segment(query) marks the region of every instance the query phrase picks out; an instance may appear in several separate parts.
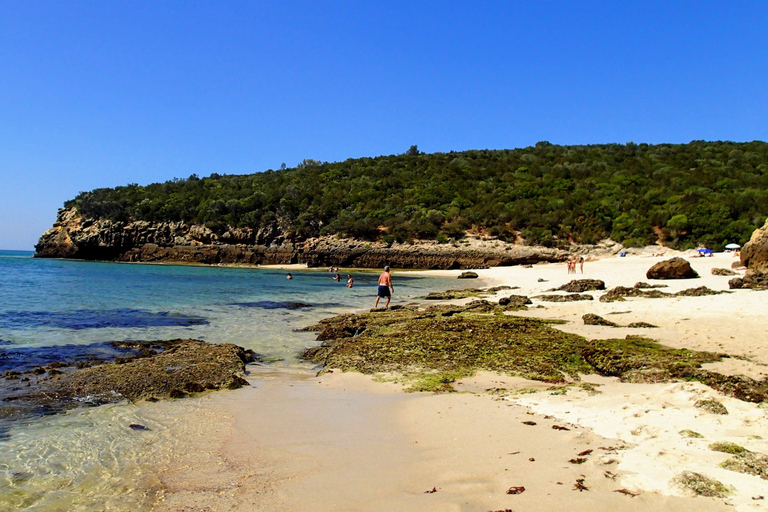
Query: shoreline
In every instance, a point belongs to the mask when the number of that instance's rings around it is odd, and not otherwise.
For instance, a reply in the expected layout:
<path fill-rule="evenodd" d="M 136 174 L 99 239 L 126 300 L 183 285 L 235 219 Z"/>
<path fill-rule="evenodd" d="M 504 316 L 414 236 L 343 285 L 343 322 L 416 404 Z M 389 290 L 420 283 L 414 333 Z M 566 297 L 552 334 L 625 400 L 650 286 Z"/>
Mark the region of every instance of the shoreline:
<path fill-rule="evenodd" d="M 751 500 L 763 480 L 716 467 L 727 455 L 706 448 L 712 441 L 731 440 L 756 452 L 768 453 L 768 445 L 753 432 L 768 428 L 768 412 L 754 404 L 729 400 L 702 385 L 681 383 L 624 384 L 608 378 L 583 377 L 599 391 L 593 395 L 578 388 L 551 395 L 544 383 L 484 373 L 460 381 L 458 394 L 403 393 L 401 386 L 362 375 L 334 371 L 317 378 L 308 373 L 254 367 L 250 387 L 210 397 L 233 424 L 226 436 L 211 436 L 220 460 L 227 462 L 232 479 L 245 473 L 263 475 L 259 481 L 236 480 L 241 483 L 217 494 L 196 486 L 173 486 L 155 510 L 176 511 L 188 506 L 210 506 L 212 510 L 502 510 L 506 509 L 549 510 L 565 500 L 574 511 L 655 509 L 696 510 L 767 510 L 764 500 Z M 709 349 L 750 357 L 751 361 L 725 359 L 723 372 L 750 373 L 757 378 L 768 376 L 768 349 L 760 346 L 764 336 L 759 314 L 762 296 L 752 290 L 736 290 L 734 294 L 656 299 L 629 299 L 625 302 L 540 303 L 519 315 L 567 320 L 557 328 L 593 339 L 642 334 L 674 348 Z M 532 294 L 584 277 L 604 279 L 608 288 L 645 280 L 644 272 L 660 258 L 632 256 L 587 261 L 584 274 L 568 275 L 564 264 L 543 264 L 530 267 L 497 267 L 479 270 L 476 283 L 520 286 L 511 293 Z M 734 486 L 736 494 L 728 498 L 685 498 L 683 491 L 670 485 L 668 476 L 690 468 Z M 717 254 L 712 258 L 690 258 L 701 278 L 666 282 L 669 292 L 702 285 L 726 291 L 728 278 L 710 275 L 711 267 L 730 268 L 733 255 Z M 583 312 L 594 312 L 616 321 L 652 321 L 659 329 L 631 329 L 581 325 Z M 696 410 L 693 398 L 707 395 L 723 400 L 732 414 L 722 418 Z M 706 439 L 688 441 L 666 423 L 674 411 L 691 430 L 700 430 Z M 565 420 L 571 429 L 560 437 L 548 424 Z M 567 460 L 591 448 L 584 464 L 574 465 Z M 417 271 L 421 274 L 445 277 L 461 273 L 457 271 Z M 518 484 L 527 488 L 523 495 L 509 496 L 505 490 Z M 573 489 L 581 474 L 590 492 Z M 603 454 L 599 448 L 619 444 L 628 447 Z M 721 339 L 714 335 L 726 326 L 734 332 Z M 535 393 L 514 394 L 522 388 L 539 389 Z M 606 478 L 606 470 L 617 479 Z"/>

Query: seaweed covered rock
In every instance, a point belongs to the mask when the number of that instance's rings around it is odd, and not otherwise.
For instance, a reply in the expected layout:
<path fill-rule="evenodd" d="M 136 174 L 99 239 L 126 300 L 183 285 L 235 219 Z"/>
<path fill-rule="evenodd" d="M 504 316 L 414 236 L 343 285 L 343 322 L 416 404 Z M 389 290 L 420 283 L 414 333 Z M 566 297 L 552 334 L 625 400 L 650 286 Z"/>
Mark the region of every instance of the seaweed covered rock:
<path fill-rule="evenodd" d="M 671 483 L 688 495 L 693 497 L 698 496 L 723 498 L 732 494 L 733 490 L 720 482 L 712 478 L 702 474 L 690 471 L 684 471 L 673 478 Z"/>
<path fill-rule="evenodd" d="M 645 322 L 639 321 L 641 322 L 633 322 L 627 325 L 626 327 L 631 328 L 658 328 L 658 326 Z"/>
<path fill-rule="evenodd" d="M 699 278 L 698 273 L 693 269 L 688 261 L 680 257 L 676 257 L 671 259 L 659 262 L 654 265 L 647 271 L 646 276 L 649 279 L 682 279 Z"/>
<path fill-rule="evenodd" d="M 739 453 L 720 464 L 722 468 L 741 473 L 757 476 L 764 480 L 768 480 L 768 456 L 761 454 L 748 451 L 743 449 Z"/>
<path fill-rule="evenodd" d="M 578 280 L 573 280 L 566 284 L 548 291 L 564 291 L 572 293 L 580 293 L 586 291 L 601 290 L 605 290 L 605 285 L 604 281 L 595 279 L 576 279 Z"/>
<path fill-rule="evenodd" d="M 430 300 L 451 300 L 472 297 L 481 297 L 493 294 L 500 291 L 513 289 L 509 286 L 495 286 L 497 287 L 483 288 L 453 289 L 442 292 L 431 292 L 423 299 Z"/>
<path fill-rule="evenodd" d="M 592 296 L 588 294 L 584 294 L 572 293 L 573 294 L 561 295 L 542 295 L 534 296 L 536 299 L 547 302 L 569 302 L 589 300 L 593 300 Z"/>
<path fill-rule="evenodd" d="M 613 322 L 607 320 L 593 313 L 589 313 L 582 316 L 583 321 L 585 325 L 593 325 L 615 327 L 619 327 L 619 325 Z"/>
<path fill-rule="evenodd" d="M 716 291 L 704 286 L 686 289 L 673 294 L 656 290 L 644 290 L 637 287 L 630 288 L 618 286 L 610 290 L 598 299 L 602 302 L 624 301 L 624 297 L 664 298 L 686 296 L 699 296 L 716 295 L 724 293 L 732 293 L 725 291 Z"/>
<path fill-rule="evenodd" d="M 517 295 L 510 295 L 510 296 L 499 299 L 499 306 L 505 306 L 511 308 L 521 308 L 533 303 L 527 296 Z"/>
<path fill-rule="evenodd" d="M 712 268 L 711 271 L 712 275 L 723 276 L 734 276 L 739 275 L 734 271 L 729 269 L 719 268 Z"/>
<path fill-rule="evenodd" d="M 311 328 L 321 331 L 318 339 L 323 339 L 322 345 L 304 352 L 303 357 L 326 367 L 357 371 L 369 374 L 381 372 L 399 374 L 409 378 L 427 375 L 443 389 L 454 379 L 479 370 L 496 371 L 549 382 L 564 382 L 568 379 L 579 380 L 579 374 L 595 373 L 606 376 L 615 376 L 629 382 L 659 382 L 677 378 L 700 381 L 732 396 L 755 402 L 763 401 L 768 395 L 768 383 L 744 377 L 725 376 L 702 369 L 700 365 L 721 360 L 723 354 L 671 349 L 646 338 L 631 335 L 623 339 L 591 340 L 555 329 L 552 321 L 500 314 L 497 306 L 485 300 L 467 306 L 439 305 L 423 309 L 407 309 L 371 314 L 344 315 L 324 320 Z"/>
<path fill-rule="evenodd" d="M 10 397 L 15 405 L 22 408 L 43 407 L 53 410 L 65 410 L 81 403 L 108 403 L 126 399 L 135 400 L 184 397 L 188 394 L 217 389 L 233 389 L 246 385 L 245 374 L 245 364 L 256 359 L 253 352 L 232 344 L 213 344 L 198 340 L 178 339 L 174 340 L 151 342 L 118 342 L 122 344 L 133 344 L 137 346 L 137 355 L 108 361 L 95 361 L 91 364 L 72 366 L 62 371 L 48 372 L 49 377 L 37 380 Z"/>

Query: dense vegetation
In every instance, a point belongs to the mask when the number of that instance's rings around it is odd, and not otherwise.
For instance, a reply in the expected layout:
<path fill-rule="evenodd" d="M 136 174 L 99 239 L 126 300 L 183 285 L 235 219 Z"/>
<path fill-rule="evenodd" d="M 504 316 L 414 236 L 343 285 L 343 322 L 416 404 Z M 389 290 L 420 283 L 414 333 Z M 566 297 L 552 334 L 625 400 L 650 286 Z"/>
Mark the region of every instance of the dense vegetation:
<path fill-rule="evenodd" d="M 420 153 L 414 145 L 406 154 L 323 163 L 307 159 L 295 168 L 244 175 L 214 175 L 202 179 L 197 176 L 144 186 L 130 185 L 84 192 L 66 203 L 87 216 L 116 220 L 181 221 L 206 224 L 215 231 L 227 226 L 260 228 L 277 222 L 298 238 L 327 234 L 401 241 L 411 238 L 447 240 L 474 231 L 512 241 L 519 235 L 532 244 L 553 245 L 571 241 L 591 243 L 608 236 L 630 247 L 659 241 L 678 247 L 704 245 L 720 250 L 728 242 L 744 243 L 768 214 L 768 144 L 760 141 L 745 143 L 695 141 L 688 144 L 617 144 L 562 147 L 541 141 L 534 147 L 511 150 L 481 150 L 428 154 Z"/>

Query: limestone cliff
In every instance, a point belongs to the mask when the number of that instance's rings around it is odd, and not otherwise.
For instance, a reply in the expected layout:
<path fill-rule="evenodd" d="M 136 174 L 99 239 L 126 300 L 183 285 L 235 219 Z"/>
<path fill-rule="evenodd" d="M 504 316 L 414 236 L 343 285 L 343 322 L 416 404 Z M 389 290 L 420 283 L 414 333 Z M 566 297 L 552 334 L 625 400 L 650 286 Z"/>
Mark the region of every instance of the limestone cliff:
<path fill-rule="evenodd" d="M 61 209 L 55 225 L 42 235 L 36 247 L 37 257 L 71 258 L 75 259 L 150 262 L 181 262 L 211 264 L 306 264 L 311 267 L 334 266 L 364 268 L 378 268 L 388 264 L 397 268 L 443 269 L 473 268 L 532 263 L 542 261 L 561 261 L 567 257 L 567 252 L 562 250 L 511 244 L 495 240 L 469 239 L 450 244 L 442 244 L 432 241 L 421 241 L 410 244 L 368 242 L 331 236 L 299 240 L 288 237 L 278 224 L 265 229 L 239 228 L 216 232 L 202 225 L 188 225 L 182 222 L 165 222 L 153 223 L 138 221 L 125 223 L 101 219 L 97 220 L 80 216 L 75 209 Z"/>

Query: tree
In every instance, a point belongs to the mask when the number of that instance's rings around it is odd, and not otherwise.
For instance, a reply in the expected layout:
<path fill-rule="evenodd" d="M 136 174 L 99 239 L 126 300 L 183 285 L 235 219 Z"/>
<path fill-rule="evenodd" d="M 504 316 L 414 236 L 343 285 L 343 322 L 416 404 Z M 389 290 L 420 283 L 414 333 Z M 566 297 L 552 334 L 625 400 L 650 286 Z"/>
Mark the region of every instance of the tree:
<path fill-rule="evenodd" d="M 421 153 L 418 148 L 417 145 L 412 145 L 405 153 L 406 156 L 417 156 L 421 154 Z"/>

